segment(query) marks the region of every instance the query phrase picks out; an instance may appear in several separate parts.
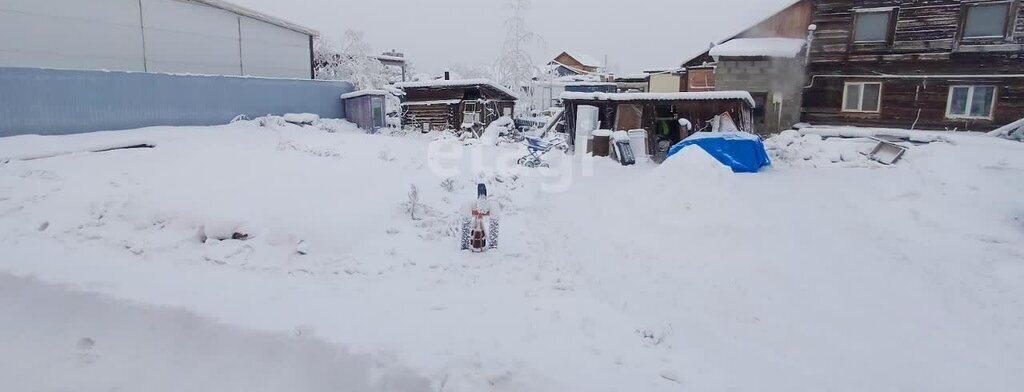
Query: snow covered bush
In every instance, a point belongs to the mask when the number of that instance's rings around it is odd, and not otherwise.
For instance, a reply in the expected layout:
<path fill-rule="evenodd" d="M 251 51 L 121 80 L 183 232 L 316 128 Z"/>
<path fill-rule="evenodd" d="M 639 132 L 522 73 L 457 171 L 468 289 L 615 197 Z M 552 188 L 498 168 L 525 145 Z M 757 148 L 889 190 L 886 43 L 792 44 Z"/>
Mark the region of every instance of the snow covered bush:
<path fill-rule="evenodd" d="M 421 219 L 416 216 L 418 212 L 423 209 L 423 205 L 420 202 L 419 195 L 419 191 L 416 185 L 411 185 L 410 190 L 408 194 L 408 200 L 404 205 L 406 213 L 410 215 L 411 219 L 415 221 Z"/>
<path fill-rule="evenodd" d="M 341 80 L 351 82 L 357 90 L 384 88 L 389 84 L 387 70 L 381 62 L 371 55 L 372 49 L 364 37 L 363 31 L 347 30 L 339 43 L 319 37 L 314 42 L 314 58 L 316 79 L 325 80 Z"/>

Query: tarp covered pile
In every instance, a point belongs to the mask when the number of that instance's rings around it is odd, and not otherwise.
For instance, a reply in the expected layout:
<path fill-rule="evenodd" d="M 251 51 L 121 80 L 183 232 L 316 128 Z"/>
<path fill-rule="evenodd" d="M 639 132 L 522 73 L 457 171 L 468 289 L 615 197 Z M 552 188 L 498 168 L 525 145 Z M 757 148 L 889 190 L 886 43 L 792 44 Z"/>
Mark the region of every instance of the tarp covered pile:
<path fill-rule="evenodd" d="M 699 132 L 678 143 L 670 149 L 668 156 L 670 158 L 687 146 L 696 145 L 702 148 L 723 164 L 729 166 L 736 173 L 757 173 L 761 168 L 772 165 L 762 141 L 757 135 L 743 132 Z"/>

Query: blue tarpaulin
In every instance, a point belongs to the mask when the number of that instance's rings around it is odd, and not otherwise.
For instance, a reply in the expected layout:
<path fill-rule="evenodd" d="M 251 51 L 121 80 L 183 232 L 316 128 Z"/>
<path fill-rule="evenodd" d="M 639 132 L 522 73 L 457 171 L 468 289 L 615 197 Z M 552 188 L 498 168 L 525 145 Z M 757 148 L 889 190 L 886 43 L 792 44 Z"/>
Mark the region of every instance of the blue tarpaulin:
<path fill-rule="evenodd" d="M 684 148 L 691 145 L 699 146 L 723 164 L 729 166 L 735 173 L 757 173 L 761 168 L 771 165 L 770 161 L 761 138 L 752 134 L 741 132 L 699 132 L 673 146 L 668 153 L 669 158 Z"/>

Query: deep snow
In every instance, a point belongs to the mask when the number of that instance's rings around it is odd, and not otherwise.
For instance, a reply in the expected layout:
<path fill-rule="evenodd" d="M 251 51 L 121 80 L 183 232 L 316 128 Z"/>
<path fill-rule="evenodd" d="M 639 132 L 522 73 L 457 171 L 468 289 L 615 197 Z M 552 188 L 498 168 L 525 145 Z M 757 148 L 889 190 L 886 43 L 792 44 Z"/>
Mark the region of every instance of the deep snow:
<path fill-rule="evenodd" d="M 609 160 L 555 161 L 550 172 L 514 168 L 522 150 L 512 146 L 465 145 L 451 138 L 369 136 L 343 125 L 301 128 L 276 121 L 253 121 L 209 128 L 157 128 L 72 137 L 0 139 L 0 151 L 12 161 L 0 165 L 0 281 L 11 317 L 0 321 L 8 339 L 0 341 L 0 364 L 30 359 L 54 364 L 50 367 L 0 366 L 0 379 L 18 379 L 24 390 L 134 388 L 193 365 L 164 360 L 171 350 L 186 362 L 220 364 L 225 379 L 247 379 L 244 391 L 276 390 L 292 376 L 255 378 L 274 365 L 296 370 L 310 384 L 293 383 L 295 390 L 328 389 L 339 379 L 325 375 L 323 355 L 334 355 L 336 368 L 358 385 L 388 390 L 499 391 L 863 391 L 868 390 L 1017 391 L 1024 383 L 1024 144 L 985 136 L 965 136 L 912 147 L 903 161 L 889 168 L 856 158 L 864 139 L 824 139 L 808 131 L 767 141 L 776 166 L 758 175 L 734 175 L 698 150 L 688 149 L 661 166 L 619 167 Z M 474 198 L 476 181 L 487 182 L 502 213 L 502 250 L 480 255 L 459 252 L 455 234 L 462 204 Z M 234 391 L 228 382 L 204 383 L 202 372 L 182 371 L 180 383 Z M 102 351 L 87 368 L 76 368 L 86 336 Z M 76 153 L 140 140 L 155 148 Z M 418 221 L 408 216 L 409 187 L 419 192 Z M 155 339 L 208 346 L 174 351 Z M 251 369 L 231 361 L 232 354 L 256 358 Z M 297 343 L 271 343 L 297 332 L 304 338 Z M 217 239 L 243 233 L 247 240 Z M 90 309 L 88 314 L 64 315 L 76 309 Z"/>

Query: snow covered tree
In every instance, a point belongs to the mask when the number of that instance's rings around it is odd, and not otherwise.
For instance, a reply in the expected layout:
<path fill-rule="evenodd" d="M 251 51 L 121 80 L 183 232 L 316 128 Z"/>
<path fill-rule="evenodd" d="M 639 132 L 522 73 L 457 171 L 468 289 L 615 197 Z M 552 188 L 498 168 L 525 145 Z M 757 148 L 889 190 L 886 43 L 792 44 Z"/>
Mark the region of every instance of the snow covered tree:
<path fill-rule="evenodd" d="M 469 65 L 461 63 L 456 63 L 449 66 L 448 68 L 454 79 L 493 79 L 492 70 L 485 66 Z"/>
<path fill-rule="evenodd" d="M 356 89 L 378 89 L 388 85 L 388 76 L 383 64 L 371 55 L 373 48 L 365 41 L 363 31 L 347 30 L 339 44 L 319 37 L 314 46 L 314 57 L 317 79 L 328 80 L 343 80 L 352 83 Z"/>
<path fill-rule="evenodd" d="M 531 5 L 531 0 L 509 0 L 506 6 L 511 12 L 510 16 L 504 23 L 506 34 L 502 47 L 502 51 L 495 64 L 495 70 L 497 82 L 511 89 L 519 94 L 524 99 L 531 81 L 538 70 L 534 63 L 528 49 L 532 44 L 542 41 L 540 37 L 529 30 L 526 21 L 526 17 Z"/>

